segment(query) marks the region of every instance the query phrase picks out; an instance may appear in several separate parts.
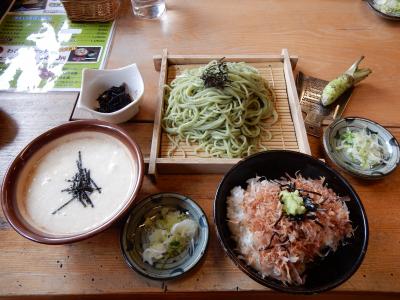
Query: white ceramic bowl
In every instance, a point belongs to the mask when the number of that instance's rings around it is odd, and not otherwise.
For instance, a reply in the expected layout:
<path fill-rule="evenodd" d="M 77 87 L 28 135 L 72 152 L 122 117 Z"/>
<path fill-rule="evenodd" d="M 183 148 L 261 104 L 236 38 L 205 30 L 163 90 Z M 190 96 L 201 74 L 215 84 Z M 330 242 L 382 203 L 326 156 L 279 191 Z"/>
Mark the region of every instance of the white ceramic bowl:
<path fill-rule="evenodd" d="M 77 108 L 81 109 L 90 113 L 93 118 L 116 124 L 126 122 L 139 112 L 139 103 L 144 91 L 144 83 L 136 64 L 132 64 L 118 69 L 99 70 L 95 69 L 83 69 L 81 90 L 77 105 Z M 132 103 L 117 111 L 110 113 L 102 113 L 95 110 L 99 107 L 96 99 L 105 91 L 114 86 L 119 86 L 125 82 L 129 93 L 133 99 Z"/>

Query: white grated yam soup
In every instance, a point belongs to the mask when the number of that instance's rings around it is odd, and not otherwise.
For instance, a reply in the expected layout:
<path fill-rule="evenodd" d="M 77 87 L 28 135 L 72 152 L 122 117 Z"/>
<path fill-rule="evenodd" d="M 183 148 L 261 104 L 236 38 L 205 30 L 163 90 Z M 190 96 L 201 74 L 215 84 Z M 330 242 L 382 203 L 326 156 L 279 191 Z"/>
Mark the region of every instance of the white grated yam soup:
<path fill-rule="evenodd" d="M 49 234 L 70 236 L 87 232 L 105 223 L 120 211 L 130 196 L 137 176 L 132 157 L 125 145 L 117 139 L 106 134 L 98 132 L 80 132 L 69 134 L 55 140 L 44 147 L 29 160 L 22 173 L 17 185 L 17 206 L 24 219 L 33 227 Z M 77 164 L 79 150 L 81 153 L 82 167 L 90 171 L 90 176 L 97 186 L 101 188 L 101 192 L 95 191 L 88 193 L 93 206 L 84 206 L 76 199 L 58 211 L 54 212 L 72 198 L 71 194 L 62 190 L 67 188 L 72 184 L 66 180 L 71 180 L 78 171 Z"/>

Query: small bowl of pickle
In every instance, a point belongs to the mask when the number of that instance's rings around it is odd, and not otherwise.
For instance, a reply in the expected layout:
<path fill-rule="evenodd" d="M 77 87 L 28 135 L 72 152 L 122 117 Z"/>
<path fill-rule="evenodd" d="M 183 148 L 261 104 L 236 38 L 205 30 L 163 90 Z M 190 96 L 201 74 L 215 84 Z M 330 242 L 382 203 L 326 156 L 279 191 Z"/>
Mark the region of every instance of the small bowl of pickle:
<path fill-rule="evenodd" d="M 147 278 L 158 280 L 168 280 L 180 277 L 195 267 L 203 256 L 207 248 L 209 236 L 209 228 L 206 216 L 201 208 L 191 199 L 183 195 L 172 193 L 160 193 L 148 197 L 138 202 L 131 211 L 121 232 L 120 240 L 122 253 L 129 267 Z"/>
<path fill-rule="evenodd" d="M 82 84 L 80 95 L 77 104 L 77 108 L 90 113 L 93 118 L 116 124 L 122 123 L 127 121 L 134 117 L 139 111 L 139 107 L 142 96 L 144 92 L 144 85 L 142 77 L 136 64 L 132 64 L 121 68 L 101 70 L 93 69 L 84 69 L 82 73 Z"/>

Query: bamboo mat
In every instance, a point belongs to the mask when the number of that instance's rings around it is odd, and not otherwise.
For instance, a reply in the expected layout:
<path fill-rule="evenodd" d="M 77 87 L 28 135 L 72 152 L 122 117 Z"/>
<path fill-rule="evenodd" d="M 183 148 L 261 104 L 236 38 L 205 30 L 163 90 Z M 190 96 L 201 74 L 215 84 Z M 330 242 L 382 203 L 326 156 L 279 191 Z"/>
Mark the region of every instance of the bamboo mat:
<path fill-rule="evenodd" d="M 272 139 L 266 141 L 266 137 L 261 136 L 260 144 L 270 150 L 288 150 L 299 151 L 299 148 L 295 132 L 294 124 L 291 115 L 286 88 L 286 83 L 284 75 L 283 62 L 267 62 L 263 63 L 248 63 L 257 68 L 262 76 L 268 81 L 276 96 L 275 103 L 275 107 L 278 113 L 278 121 L 269 128 L 272 134 Z M 171 158 L 183 158 L 182 148 L 186 154 L 186 158 L 190 158 L 207 157 L 207 153 L 200 151 L 196 154 L 193 150 L 197 147 L 194 145 L 188 145 L 184 142 L 179 142 L 180 149 L 175 150 L 172 154 Z M 168 71 L 167 82 L 168 84 L 186 68 L 195 68 L 201 66 L 193 64 L 194 65 L 172 65 L 168 67 Z M 160 152 L 158 157 L 167 158 L 169 150 L 174 147 L 172 143 L 165 132 L 162 132 Z M 262 147 L 258 147 L 258 151 L 263 151 Z M 268 124 L 268 119 L 264 121 Z"/>

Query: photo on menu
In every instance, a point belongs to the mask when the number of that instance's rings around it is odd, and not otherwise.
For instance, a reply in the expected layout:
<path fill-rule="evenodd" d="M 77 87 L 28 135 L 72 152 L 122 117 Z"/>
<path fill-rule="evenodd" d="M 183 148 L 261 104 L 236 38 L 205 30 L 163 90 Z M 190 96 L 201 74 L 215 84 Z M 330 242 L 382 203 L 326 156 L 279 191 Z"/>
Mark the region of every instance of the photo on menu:
<path fill-rule="evenodd" d="M 68 58 L 68 62 L 81 63 L 95 63 L 99 60 L 102 47 L 94 47 L 78 46 L 76 49 L 71 51 Z"/>
<path fill-rule="evenodd" d="M 16 0 L 11 10 L 13 12 L 36 11 L 37 10 L 44 10 L 46 6 L 47 2 L 47 0 Z"/>

